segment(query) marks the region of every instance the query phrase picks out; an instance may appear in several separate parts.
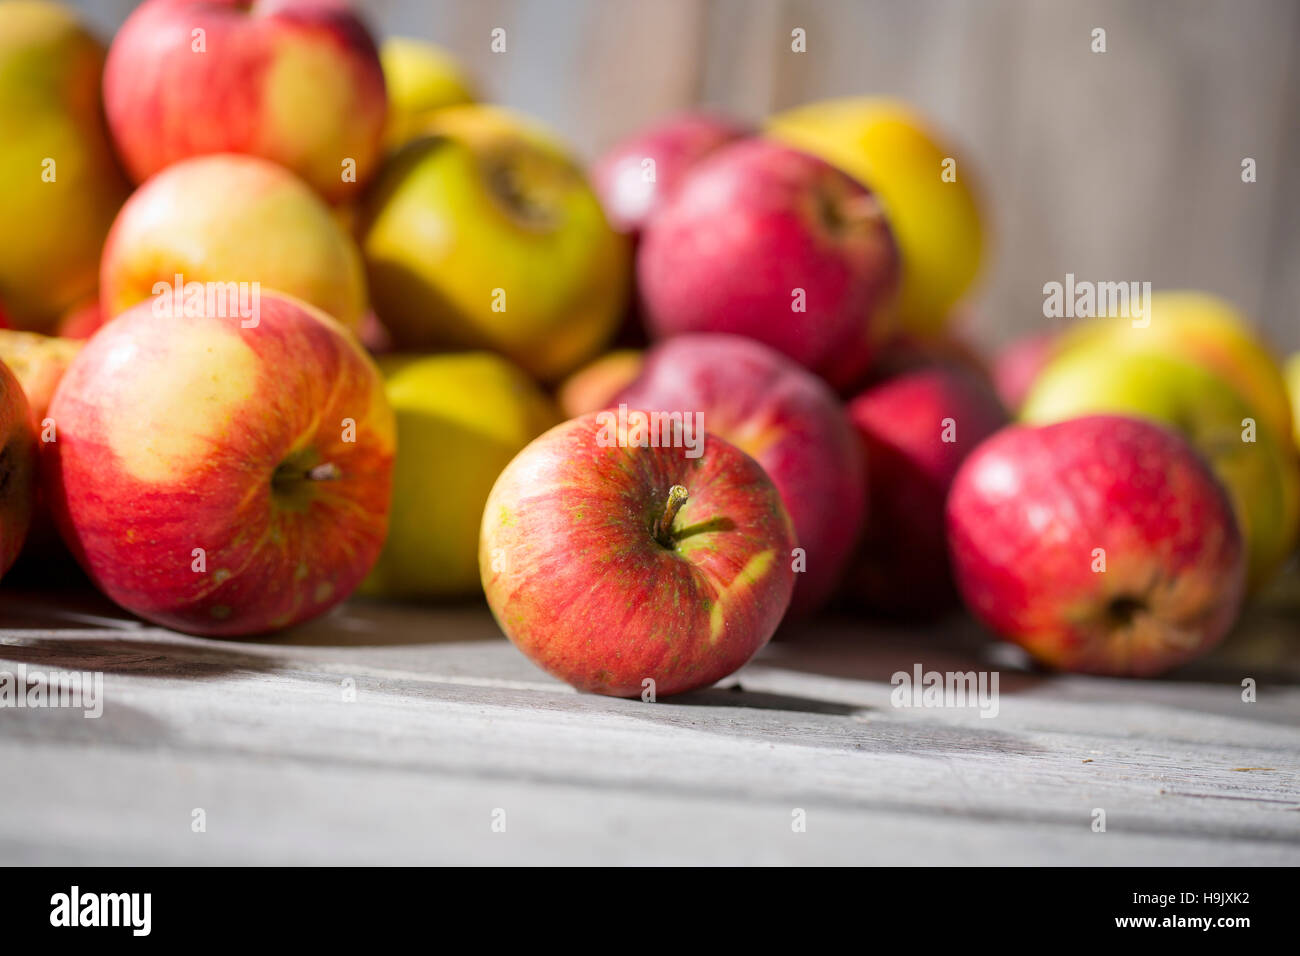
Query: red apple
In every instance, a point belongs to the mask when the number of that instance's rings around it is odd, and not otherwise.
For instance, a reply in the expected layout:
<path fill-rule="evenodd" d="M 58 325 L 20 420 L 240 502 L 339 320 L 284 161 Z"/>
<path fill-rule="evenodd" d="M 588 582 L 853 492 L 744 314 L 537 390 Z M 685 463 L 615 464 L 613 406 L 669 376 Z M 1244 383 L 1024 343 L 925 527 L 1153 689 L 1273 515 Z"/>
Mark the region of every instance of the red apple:
<path fill-rule="evenodd" d="M 688 170 L 706 156 L 727 144 L 750 135 L 750 130 L 734 120 L 707 112 L 688 112 L 669 117 L 619 141 L 598 159 L 591 169 L 592 182 L 610 223 L 620 231 L 637 236 L 650 217 L 675 194 Z"/>
<path fill-rule="evenodd" d="M 194 634 L 242 636 L 286 627 L 321 613 L 346 597 L 371 568 L 385 539 L 396 428 L 378 371 L 353 337 L 332 319 L 297 300 L 263 291 L 257 325 L 203 314 L 158 315 L 150 302 L 132 308 L 103 327 L 75 357 L 56 391 L 49 414 L 57 423 L 57 441 L 43 446 L 49 457 L 52 507 L 68 546 L 101 590 L 124 608 L 150 621 Z"/>
<path fill-rule="evenodd" d="M 644 359 L 642 351 L 637 349 L 621 349 L 609 352 L 573 373 L 563 381 L 557 390 L 556 399 L 564 418 L 571 418 L 605 409 L 616 403 L 616 395 L 639 375 Z"/>
<path fill-rule="evenodd" d="M 946 509 L 956 580 L 969 607 L 987 626 L 1049 666 L 1073 672 L 1149 677 L 1196 657 L 1221 640 L 1235 620 L 1242 601 L 1246 566 L 1243 542 L 1225 491 L 1193 448 L 1176 433 L 1143 420 L 1099 414 L 1040 427 L 1012 426 L 993 436 L 968 458 L 954 481 Z"/>
<path fill-rule="evenodd" d="M 355 194 L 379 163 L 387 107 L 384 80 L 377 48 L 365 26 L 344 2 L 325 0 L 145 0 L 121 26 L 110 49 L 104 72 L 104 102 L 110 130 L 128 171 L 138 183 L 177 160 L 207 154 L 233 152 L 258 155 L 287 166 L 332 201 Z"/>
<path fill-rule="evenodd" d="M 36 442 L 27 401 L 19 381 L 4 363 L 0 361 L 0 578 L 10 569 L 21 550 L 31 524 L 35 502 L 37 453 Z"/>
<path fill-rule="evenodd" d="M 808 613 L 822 605 L 838 583 L 861 530 L 864 511 L 862 450 L 839 400 L 819 378 L 772 349 L 751 340 L 731 335 L 689 334 L 668 340 L 648 352 L 642 374 L 614 400 L 635 408 L 702 413 L 705 429 L 751 455 L 771 477 L 791 518 L 807 566 L 798 577 L 791 610 Z"/>
<path fill-rule="evenodd" d="M 88 338 L 103 325 L 105 318 L 98 299 L 93 299 L 74 308 L 62 316 L 55 327 L 55 335 L 66 339 L 83 340 Z"/>
<path fill-rule="evenodd" d="M 772 636 L 788 604 L 795 581 L 789 558 L 795 540 L 777 491 L 757 462 L 713 434 L 701 435 L 697 458 L 685 447 L 639 447 L 630 429 L 623 444 L 605 411 L 557 425 L 527 446 L 500 475 L 485 506 L 480 541 L 480 570 L 488 602 L 504 633 L 536 664 L 581 690 L 617 696 L 640 696 L 652 680 L 655 695 L 671 695 L 711 684 L 742 666 Z"/>
<path fill-rule="evenodd" d="M 637 278 L 650 332 L 660 338 L 693 330 L 741 334 L 767 344 L 838 385 L 851 383 L 869 364 L 875 350 L 887 334 L 892 303 L 899 284 L 899 260 L 893 238 L 875 197 L 856 181 L 821 160 L 774 142 L 754 139 L 730 145 L 709 156 L 688 173 L 679 190 L 645 228 L 638 253 Z"/>
<path fill-rule="evenodd" d="M 852 600 L 878 612 L 901 617 L 919 617 L 943 612 L 958 604 L 948 559 L 944 507 L 949 488 L 961 463 L 981 442 L 1008 422 L 1006 413 L 986 381 L 969 369 L 953 365 L 937 365 L 906 372 L 870 387 L 850 402 L 847 414 L 865 446 L 867 463 L 866 498 L 871 505 L 861 544 L 846 579 L 846 593 Z"/>
<path fill-rule="evenodd" d="M 993 374 L 998 393 L 1006 407 L 1014 412 L 1018 412 L 1040 373 L 1049 363 L 1058 346 L 1060 334 L 1053 331 L 1030 334 L 1015 340 L 1000 350 L 995 356 Z"/>

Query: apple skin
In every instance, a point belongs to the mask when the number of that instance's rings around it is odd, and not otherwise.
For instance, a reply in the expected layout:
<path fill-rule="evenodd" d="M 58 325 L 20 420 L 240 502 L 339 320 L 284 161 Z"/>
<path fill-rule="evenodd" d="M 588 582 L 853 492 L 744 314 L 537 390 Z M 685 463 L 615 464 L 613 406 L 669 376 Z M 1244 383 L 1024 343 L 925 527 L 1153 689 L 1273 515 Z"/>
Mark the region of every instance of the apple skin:
<path fill-rule="evenodd" d="M 387 89 L 389 106 L 385 139 L 388 149 L 400 146 L 419 133 L 421 126 L 436 112 L 447 107 L 471 103 L 478 99 L 473 85 L 453 56 L 441 48 L 421 40 L 404 37 L 387 37 L 380 46 L 380 58 Z"/>
<path fill-rule="evenodd" d="M 897 312 L 899 328 L 923 337 L 939 333 L 949 321 L 954 306 L 970 289 L 979 271 L 985 251 L 978 194 L 969 165 L 933 129 L 930 123 L 906 103 L 883 97 L 856 97 L 814 102 L 773 116 L 764 131 L 774 138 L 824 158 L 859 180 L 879 196 L 902 255 L 903 272 Z M 955 159 L 955 181 L 941 179 L 944 161 Z"/>
<path fill-rule="evenodd" d="M 27 400 L 17 378 L 4 363 L 0 361 L 0 578 L 11 568 L 23 547 L 35 511 L 38 461 L 36 441 Z"/>
<path fill-rule="evenodd" d="M 71 363 L 49 408 L 58 426 L 58 440 L 44 445 L 52 507 L 65 541 L 95 584 L 112 600 L 146 620 L 192 634 L 234 637 L 270 632 L 316 616 L 347 597 L 371 567 L 385 538 L 394 453 L 394 421 L 378 370 L 352 336 L 323 313 L 289 297 L 263 292 L 258 326 L 244 329 L 237 320 L 207 316 L 160 317 L 145 303 L 117 317 L 94 336 Z M 206 569 L 195 571 L 195 548 L 206 551 Z"/>
<path fill-rule="evenodd" d="M 950 570 L 944 504 L 956 472 L 968 455 L 984 440 L 1007 423 L 1008 416 L 987 382 L 969 369 L 945 364 L 910 370 L 869 387 L 848 404 L 848 416 L 866 451 L 867 473 L 863 488 L 870 508 L 862 540 L 845 579 L 844 593 L 851 601 L 885 616 L 910 619 L 938 616 L 956 606 L 959 601 Z M 945 419 L 953 419 L 952 441 L 945 441 Z"/>
<path fill-rule="evenodd" d="M 721 332 L 748 336 L 772 347 L 840 386 L 864 370 L 889 331 L 889 317 L 900 274 L 897 251 L 877 204 L 867 189 L 821 160 L 773 142 L 755 139 L 724 147 L 694 167 L 666 206 L 649 222 L 641 238 L 637 261 L 638 286 L 649 331 L 658 339 L 687 332 Z M 794 311 L 796 289 L 804 290 L 806 311 Z"/>
<path fill-rule="evenodd" d="M 75 307 L 63 315 L 58 322 L 54 331 L 57 336 L 68 339 L 83 340 L 88 338 L 104 324 L 105 316 L 97 297 Z"/>
<path fill-rule="evenodd" d="M 863 495 L 865 472 L 861 447 L 840 401 L 818 377 L 767 346 L 738 336 L 700 333 L 677 336 L 649 350 L 641 375 L 613 401 L 633 408 L 702 413 L 705 429 L 756 459 L 776 486 L 795 529 L 797 545 L 805 551 L 806 569 L 798 574 L 790 611 L 806 615 L 822 606 L 836 588 L 858 539 L 867 505 Z"/>
<path fill-rule="evenodd" d="M 996 353 L 993 365 L 993 378 L 998 393 L 1004 405 L 1014 413 L 1019 411 L 1041 372 L 1050 362 L 1059 347 L 1060 334 L 1056 332 L 1041 332 L 1024 336 L 1011 342 Z"/>
<path fill-rule="evenodd" d="M 628 297 L 631 264 L 628 240 L 610 228 L 580 168 L 547 131 L 507 110 L 472 104 L 435 112 L 421 137 L 392 155 L 370 191 L 361 217 L 360 232 L 375 311 L 401 350 L 489 350 L 500 352 L 541 380 L 552 383 L 595 356 L 614 333 Z"/>
<path fill-rule="evenodd" d="M 1292 354 L 1286 359 L 1285 372 L 1292 412 L 1293 431 L 1296 447 L 1300 450 L 1300 351 Z"/>
<path fill-rule="evenodd" d="M 639 376 L 644 362 L 644 353 L 638 349 L 622 349 L 607 353 L 572 374 L 561 383 L 556 394 L 561 413 L 567 420 L 617 405 L 616 396 Z"/>
<path fill-rule="evenodd" d="M 592 167 L 591 177 L 608 219 L 616 230 L 637 236 L 651 216 L 675 194 L 688 171 L 706 156 L 723 146 L 752 134 L 749 128 L 730 118 L 707 112 L 685 112 L 666 118 L 619 141 L 603 154 Z M 648 181 L 643 164 L 647 159 L 654 162 L 654 179 Z"/>
<path fill-rule="evenodd" d="M 104 71 L 104 103 L 109 127 L 127 170 L 138 184 L 179 160 L 215 153 L 241 153 L 263 157 L 289 168 L 332 202 L 357 195 L 379 162 L 387 106 L 384 79 L 378 51 L 366 27 L 345 4 L 331 0 L 260 0 L 250 3 L 204 0 L 146 0 L 123 23 L 110 47 Z M 206 52 L 194 52 L 194 30 L 204 30 Z M 355 181 L 344 181 L 345 162 L 355 162 Z"/>
<path fill-rule="evenodd" d="M 311 303 L 352 330 L 359 328 L 366 306 L 364 267 L 355 244 L 336 223 L 324 202 L 290 172 L 264 159 L 236 154 L 222 154 L 181 161 L 149 180 L 127 201 L 108 235 L 101 265 L 101 305 L 109 318 L 152 296 L 155 282 L 171 284 L 179 273 L 185 282 L 259 282 L 262 292 L 279 291 Z"/>
<path fill-rule="evenodd" d="M 13 328 L 49 332 L 63 312 L 95 293 L 101 245 L 130 187 L 116 163 L 101 110 L 100 83 L 104 60 L 103 47 L 67 9 L 52 3 L 12 2 L 0 4 L 0 163 L 0 293 Z"/>
<path fill-rule="evenodd" d="M 777 491 L 759 464 L 715 435 L 706 435 L 701 457 L 691 459 L 681 449 L 602 446 L 599 413 L 560 424 L 531 443 L 499 476 L 484 511 L 478 559 L 489 606 L 506 635 L 537 665 L 582 691 L 625 697 L 641 695 L 644 679 L 653 679 L 658 697 L 710 685 L 741 667 L 771 638 L 789 602 L 796 577 L 789 563 L 794 534 Z M 689 496 L 671 523 L 671 547 L 660 544 L 653 533 L 673 485 L 685 486 Z"/>
<path fill-rule="evenodd" d="M 1274 432 L 1267 419 L 1220 376 L 1200 365 L 1163 349 L 1118 347 L 1110 336 L 1063 350 L 1041 371 L 1020 412 L 1022 422 L 1049 423 L 1087 414 L 1106 413 L 1140 416 L 1178 429 L 1203 454 L 1233 502 L 1248 554 L 1249 580 L 1252 591 L 1263 587 L 1291 552 L 1300 522 L 1300 467 L 1284 435 Z M 1245 419 L 1256 419 L 1255 442 L 1243 441 Z"/>
<path fill-rule="evenodd" d="M 1155 424 L 1120 416 L 1096 415 L 1039 427 L 1012 426 L 991 437 L 967 459 L 955 478 L 946 509 L 955 575 L 968 606 L 984 624 L 1049 667 L 1068 671 L 1119 676 L 1153 676 L 1195 658 L 1220 641 L 1234 623 L 1243 599 L 1246 553 L 1225 492 L 1192 447 L 1178 435 Z M 1093 571 L 1097 547 L 1105 550 L 1105 572 Z"/>
<path fill-rule="evenodd" d="M 479 594 L 478 541 L 482 511 L 495 479 L 520 450 L 558 421 L 553 405 L 525 374 L 506 360 L 487 352 L 432 356 L 387 355 L 379 360 L 388 398 L 396 414 L 399 449 L 393 476 L 393 496 L 389 534 L 379 558 L 360 590 L 360 594 L 407 599 L 443 599 Z"/>

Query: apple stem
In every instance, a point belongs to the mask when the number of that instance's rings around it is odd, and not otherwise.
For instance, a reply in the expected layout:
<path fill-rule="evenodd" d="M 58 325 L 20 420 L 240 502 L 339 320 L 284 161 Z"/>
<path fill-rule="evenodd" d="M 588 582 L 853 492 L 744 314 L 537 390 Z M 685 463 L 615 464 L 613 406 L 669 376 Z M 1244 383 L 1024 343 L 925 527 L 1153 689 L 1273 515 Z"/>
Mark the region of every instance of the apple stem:
<path fill-rule="evenodd" d="M 664 512 L 657 522 L 654 528 L 654 535 L 657 541 L 664 546 L 669 548 L 673 547 L 672 526 L 678 512 L 687 499 L 689 494 L 686 488 L 681 485 L 675 485 L 670 488 Z"/>
<path fill-rule="evenodd" d="M 337 466 L 331 463 L 325 463 L 316 466 L 308 470 L 305 477 L 309 480 L 316 481 L 321 481 L 336 480 L 341 477 L 341 473 Z"/>

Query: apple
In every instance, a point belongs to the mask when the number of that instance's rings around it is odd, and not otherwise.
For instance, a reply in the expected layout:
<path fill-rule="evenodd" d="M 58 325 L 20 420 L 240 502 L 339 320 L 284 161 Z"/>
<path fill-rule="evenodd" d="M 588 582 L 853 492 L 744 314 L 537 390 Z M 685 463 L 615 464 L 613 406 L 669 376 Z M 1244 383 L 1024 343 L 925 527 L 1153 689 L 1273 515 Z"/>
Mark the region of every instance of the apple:
<path fill-rule="evenodd" d="M 27 401 L 19 381 L 4 362 L 0 362 L 0 578 L 4 575 L 16 561 L 26 539 L 35 507 L 37 455 L 36 442 Z"/>
<path fill-rule="evenodd" d="M 1121 416 L 1092 415 L 1040 427 L 1012 426 L 994 435 L 969 456 L 955 477 L 946 508 L 953 564 L 960 591 L 974 614 L 998 635 L 1021 646 L 1043 664 L 1060 670 L 1119 676 L 1153 676 L 1196 657 L 1220 641 L 1234 623 L 1242 602 L 1245 560 L 1242 540 L 1224 491 L 1195 450 L 1177 434 L 1155 424 Z"/>
<path fill-rule="evenodd" d="M 420 132 L 422 126 L 433 113 L 450 106 L 472 103 L 477 98 L 472 84 L 452 55 L 439 47 L 420 40 L 404 37 L 388 37 L 380 45 L 380 58 L 387 90 L 389 107 L 385 139 L 389 148 L 398 147 Z"/>
<path fill-rule="evenodd" d="M 1297 448 L 1300 448 L 1300 352 L 1294 352 L 1286 359 L 1285 372 L 1292 412 L 1293 431 Z"/>
<path fill-rule="evenodd" d="M 863 538 L 846 577 L 844 592 L 852 601 L 887 616 L 917 618 L 940 614 L 958 604 L 948 559 L 944 508 L 949 489 L 960 464 L 985 439 L 1007 423 L 1007 415 L 987 381 L 966 367 L 940 364 L 906 371 L 869 387 L 848 404 L 848 417 L 865 447 L 867 467 L 863 489 L 869 508 Z"/>
<path fill-rule="evenodd" d="M 100 106 L 100 82 L 105 54 L 100 43 L 84 29 L 71 12 L 50 2 L 10 2 L 0 4 L 0 177 L 0 295 L 13 327 L 48 332 L 65 311 L 94 293 L 101 247 L 114 216 L 127 194 L 128 184 L 116 164 Z"/>
<path fill-rule="evenodd" d="M 658 339 L 686 332 L 720 332 L 744 335 L 769 345 L 839 386 L 861 373 L 888 332 L 888 317 L 898 280 L 898 253 L 875 198 L 858 183 L 821 160 L 773 142 L 755 139 L 724 147 L 694 167 L 665 207 L 645 226 L 638 251 L 637 280 L 648 327 Z"/>
<path fill-rule="evenodd" d="M 109 318 L 154 295 L 158 282 L 173 289 L 178 275 L 186 283 L 259 283 L 260 290 L 285 292 L 321 309 L 352 330 L 359 328 L 366 306 L 364 269 L 356 245 L 336 223 L 323 201 L 289 171 L 264 159 L 235 154 L 223 154 L 180 161 L 148 181 L 126 203 L 108 235 L 101 266 L 101 305 Z"/>
<path fill-rule="evenodd" d="M 923 337 L 940 332 L 949 320 L 953 306 L 968 292 L 980 269 L 984 243 L 980 211 L 970 166 L 911 106 L 897 100 L 879 97 L 857 97 L 815 102 L 771 117 L 765 131 L 776 139 L 823 157 L 859 180 L 879 197 L 901 252 L 902 278 L 897 317 L 901 328 Z"/>
<path fill-rule="evenodd" d="M 998 394 L 1006 407 L 1014 412 L 1019 410 L 1038 376 L 1049 363 L 1059 347 L 1060 333 L 1053 331 L 1028 334 L 1016 339 L 998 351 L 994 358 L 993 373 L 994 381 Z"/>
<path fill-rule="evenodd" d="M 57 336 L 70 339 L 84 340 L 88 338 L 104 324 L 105 317 L 97 297 L 74 307 L 61 317 L 53 330 Z"/>
<path fill-rule="evenodd" d="M 481 352 L 431 356 L 388 355 L 379 360 L 389 400 L 395 411 L 399 452 L 394 469 L 390 530 L 379 559 L 360 590 L 362 594 L 400 598 L 444 598 L 476 595 L 480 589 L 477 554 L 480 519 L 494 480 L 521 449 L 559 420 L 549 400 L 518 368 L 496 355 Z"/>
<path fill-rule="evenodd" d="M 557 391 L 556 397 L 562 414 L 567 419 L 598 411 L 616 404 L 615 396 L 639 376 L 644 360 L 644 353 L 637 349 L 621 349 L 607 353 L 572 374 L 562 382 Z"/>
<path fill-rule="evenodd" d="M 838 583 L 861 530 L 864 512 L 864 469 L 861 447 L 839 400 L 819 378 L 769 347 L 738 336 L 699 333 L 677 336 L 649 350 L 640 376 L 615 399 L 631 408 L 700 414 L 706 430 L 748 454 L 760 464 L 779 491 L 804 557 L 791 605 L 792 612 L 808 613 L 823 605 Z"/>
<path fill-rule="evenodd" d="M 146 0 L 124 21 L 110 48 L 104 71 L 104 103 L 111 133 L 129 173 L 139 183 L 177 161 L 210 153 L 240 153 L 259 156 L 289 168 L 332 202 L 356 195 L 378 165 L 387 107 L 384 78 L 377 48 L 365 25 L 346 5 L 335 0 L 254 0 L 247 2 L 200 0 Z"/>
<path fill-rule="evenodd" d="M 34 431 L 39 433 L 55 390 L 65 371 L 83 345 L 77 340 L 15 330 L 0 330 L 0 361 L 12 372 L 25 396 Z"/>
<path fill-rule="evenodd" d="M 703 434 L 697 458 L 684 447 L 641 447 L 630 428 L 622 445 L 605 411 L 557 425 L 529 445 L 508 465 L 494 485 L 483 514 L 479 556 L 483 585 L 493 614 L 507 636 L 536 664 L 580 690 L 630 698 L 648 690 L 661 697 L 709 685 L 741 667 L 771 638 L 790 600 L 795 578 L 790 562 L 794 534 L 775 486 L 754 460 L 715 435 Z"/>
<path fill-rule="evenodd" d="M 1228 382 L 1200 365 L 1162 350 L 1117 348 L 1108 336 L 1087 345 L 1074 345 L 1055 357 L 1039 375 L 1021 410 L 1021 420 L 1031 423 L 1048 423 L 1102 411 L 1144 417 L 1180 430 L 1205 457 L 1218 478 L 1224 483 L 1235 508 L 1248 553 L 1249 581 L 1253 590 L 1262 587 L 1290 553 L 1300 521 L 1300 468 L 1286 441 Z"/>
<path fill-rule="evenodd" d="M 686 112 L 669 117 L 620 140 L 602 155 L 592 167 L 592 182 L 611 224 L 620 231 L 637 236 L 648 219 L 675 194 L 687 172 L 702 159 L 725 145 L 750 135 L 750 130 L 735 120 L 709 112 Z"/>
<path fill-rule="evenodd" d="M 378 371 L 356 340 L 330 317 L 295 299 L 264 291 L 257 326 L 205 313 L 162 316 L 145 302 L 115 318 L 86 343 L 63 377 L 48 411 L 57 424 L 57 441 L 45 444 L 51 504 L 65 541 L 95 584 L 111 599 L 147 621 L 193 634 L 231 637 L 265 633 L 315 617 L 348 596 L 374 563 L 386 533 L 394 453 L 394 420 Z"/>
<path fill-rule="evenodd" d="M 630 272 L 628 241 L 610 228 L 578 165 L 548 132 L 505 110 L 470 104 L 441 110 L 430 119 L 426 133 L 393 155 L 370 192 L 361 216 L 361 238 L 375 310 L 401 350 L 489 349 L 501 353 L 540 379 L 553 383 L 595 355 L 614 332 L 627 297 Z"/>

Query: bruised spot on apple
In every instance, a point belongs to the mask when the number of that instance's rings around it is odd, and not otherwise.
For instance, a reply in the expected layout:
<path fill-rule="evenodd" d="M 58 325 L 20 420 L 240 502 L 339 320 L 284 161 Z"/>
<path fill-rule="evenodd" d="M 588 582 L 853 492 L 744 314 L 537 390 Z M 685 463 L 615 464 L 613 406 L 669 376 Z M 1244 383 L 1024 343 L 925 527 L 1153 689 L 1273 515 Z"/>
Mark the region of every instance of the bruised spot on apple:
<path fill-rule="evenodd" d="M 1154 423 L 1113 415 L 1093 415 L 1038 427 L 1010 426 L 984 442 L 961 466 L 946 503 L 949 538 L 956 580 L 969 608 L 993 631 L 1028 650 L 1039 662 L 1061 670 L 1120 676 L 1153 676 L 1195 658 L 1219 642 L 1233 625 L 1243 600 L 1246 558 L 1241 535 L 1225 492 L 1196 451 L 1176 433 Z"/>
<path fill-rule="evenodd" d="M 199 635 L 244 636 L 287 627 L 321 613 L 350 593 L 375 561 L 386 533 L 396 428 L 378 371 L 352 336 L 328 316 L 293 298 L 263 292 L 258 326 L 244 329 L 238 319 L 205 315 L 156 316 L 147 302 L 127 311 L 99 331 L 73 360 L 56 392 L 49 411 L 58 424 L 57 441 L 46 444 L 52 510 L 69 547 L 97 586 L 122 607 L 154 623 Z"/>
<path fill-rule="evenodd" d="M 600 440 L 605 428 L 595 413 L 556 426 L 525 448 L 499 476 L 484 511 L 479 550 L 480 571 L 489 604 L 504 633 L 537 665 L 583 691 L 626 697 L 640 695 L 652 680 L 655 694 L 666 696 L 709 685 L 742 666 L 773 634 L 791 598 L 795 576 L 787 557 L 794 546 L 793 530 L 775 487 L 757 462 L 713 434 L 706 435 L 702 456 L 690 459 L 681 447 L 623 447 Z"/>

